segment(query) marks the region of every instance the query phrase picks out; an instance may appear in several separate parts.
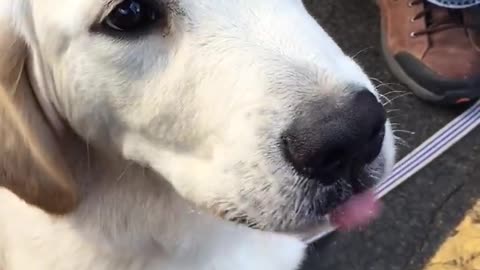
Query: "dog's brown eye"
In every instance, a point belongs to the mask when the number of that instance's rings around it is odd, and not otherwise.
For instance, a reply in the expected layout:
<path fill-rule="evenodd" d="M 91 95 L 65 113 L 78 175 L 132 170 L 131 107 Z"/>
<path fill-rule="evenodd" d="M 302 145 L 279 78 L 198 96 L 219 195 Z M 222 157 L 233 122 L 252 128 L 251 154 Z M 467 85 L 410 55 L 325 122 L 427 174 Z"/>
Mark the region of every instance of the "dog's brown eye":
<path fill-rule="evenodd" d="M 158 5 L 153 3 L 153 1 L 143 0 L 125 0 L 116 6 L 106 18 L 103 22 L 103 26 L 111 30 L 122 32 L 134 32 L 144 30 L 150 26 L 161 20 L 166 20 L 165 10 L 162 10 Z"/>

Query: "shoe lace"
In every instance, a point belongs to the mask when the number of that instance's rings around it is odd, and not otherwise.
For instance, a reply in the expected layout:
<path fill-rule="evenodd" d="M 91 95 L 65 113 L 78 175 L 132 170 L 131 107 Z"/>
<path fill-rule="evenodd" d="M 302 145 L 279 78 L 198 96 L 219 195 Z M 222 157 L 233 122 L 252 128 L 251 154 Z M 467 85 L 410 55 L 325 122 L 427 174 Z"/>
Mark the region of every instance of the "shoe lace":
<path fill-rule="evenodd" d="M 413 6 L 423 4 L 425 5 L 424 9 L 415 15 L 410 21 L 414 21 L 422 18 L 426 18 L 427 22 L 427 26 L 425 29 L 411 33 L 412 37 L 431 34 L 443 31 L 454 28 L 461 28 L 465 29 L 480 30 L 479 25 L 470 24 L 466 23 L 463 19 L 463 13 L 461 9 L 449 9 L 448 12 L 449 16 L 446 16 L 441 19 L 432 19 L 432 12 L 442 7 L 437 7 L 432 4 L 428 3 L 424 0 L 412 0 L 409 2 L 409 6 Z"/>

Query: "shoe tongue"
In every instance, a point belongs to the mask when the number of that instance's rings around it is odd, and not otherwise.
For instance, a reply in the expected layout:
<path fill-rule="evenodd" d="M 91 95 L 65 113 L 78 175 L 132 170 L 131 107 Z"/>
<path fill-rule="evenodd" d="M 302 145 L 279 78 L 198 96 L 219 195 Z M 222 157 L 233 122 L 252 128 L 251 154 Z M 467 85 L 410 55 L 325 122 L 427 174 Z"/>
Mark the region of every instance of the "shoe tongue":
<path fill-rule="evenodd" d="M 451 20 L 451 18 L 450 13 L 448 9 L 442 8 L 437 6 L 431 5 L 431 9 L 429 21 L 430 24 L 435 24 L 438 22 L 447 22 Z"/>
<path fill-rule="evenodd" d="M 429 39 L 431 47 L 447 47 L 451 46 L 455 47 L 459 44 L 465 44 L 467 34 L 463 26 L 464 25 L 463 18 L 463 10 L 457 9 L 450 9 L 438 6 L 427 2 L 424 7 L 429 10 L 425 17 L 427 28 L 433 29 L 441 29 L 443 30 L 434 31 L 429 34 Z M 452 26 L 445 29 L 448 25 Z"/>
<path fill-rule="evenodd" d="M 459 21 L 459 15 L 460 11 L 456 10 L 449 9 L 435 5 L 430 3 L 426 3 L 424 8 L 428 8 L 430 11 L 427 15 L 427 25 L 445 24 L 452 23 L 458 23 Z"/>

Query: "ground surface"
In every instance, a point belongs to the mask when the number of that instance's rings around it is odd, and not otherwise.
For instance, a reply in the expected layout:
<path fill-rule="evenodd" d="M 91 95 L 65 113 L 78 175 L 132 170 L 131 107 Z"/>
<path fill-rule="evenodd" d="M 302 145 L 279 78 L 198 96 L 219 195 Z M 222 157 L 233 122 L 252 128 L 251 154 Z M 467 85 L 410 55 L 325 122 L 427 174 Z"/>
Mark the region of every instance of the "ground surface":
<path fill-rule="evenodd" d="M 309 257 L 303 270 L 415 270 L 424 269 L 442 244 L 452 233 L 480 197 L 480 130 L 479 128 L 427 168 L 385 197 L 385 210 L 383 216 L 366 231 L 346 234 L 336 234 L 321 240 L 312 247 Z M 380 87 L 382 92 L 387 93 L 393 90 L 407 92 L 389 73 L 384 63 L 379 46 L 379 16 L 377 8 L 370 0 L 304 0 L 311 12 L 347 53 L 355 56 L 371 77 L 375 78 L 390 85 Z M 400 155 L 402 156 L 413 149 L 458 114 L 460 110 L 454 110 L 434 107 L 419 101 L 413 96 L 400 93 L 393 93 L 387 96 L 395 100 L 388 108 L 394 123 L 398 123 L 397 134 L 405 140 L 406 145 L 400 146 Z M 448 269 L 442 267 L 429 269 Z"/>

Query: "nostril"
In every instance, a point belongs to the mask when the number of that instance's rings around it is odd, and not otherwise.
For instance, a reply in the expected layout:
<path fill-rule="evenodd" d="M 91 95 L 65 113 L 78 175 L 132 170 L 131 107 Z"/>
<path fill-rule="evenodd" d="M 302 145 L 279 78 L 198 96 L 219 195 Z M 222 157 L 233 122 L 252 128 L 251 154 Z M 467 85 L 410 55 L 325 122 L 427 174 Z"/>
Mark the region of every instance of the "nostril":
<path fill-rule="evenodd" d="M 296 171 L 304 175 L 308 175 L 311 174 L 311 170 L 307 163 L 311 160 L 307 156 L 309 151 L 301 146 L 301 143 L 294 137 L 287 134 L 281 135 L 281 144 L 280 146 L 282 150 L 285 159 L 290 162 L 293 167 L 294 167 Z"/>
<path fill-rule="evenodd" d="M 373 133 L 372 134 L 366 146 L 366 148 L 365 159 L 366 163 L 370 163 L 374 161 L 376 157 L 380 154 L 382 148 L 385 135 L 385 127 L 383 124 L 380 128 Z"/>
<path fill-rule="evenodd" d="M 346 153 L 345 150 L 340 148 L 322 149 L 324 151 L 318 151 L 315 146 L 309 144 L 305 145 L 294 136 L 286 134 L 281 136 L 281 146 L 285 159 L 289 161 L 296 171 L 306 177 L 311 178 L 323 178 L 327 175 L 331 175 L 340 170 L 344 166 Z"/>
<path fill-rule="evenodd" d="M 294 143 L 294 139 L 290 136 L 286 135 L 282 135 L 281 138 L 281 148 L 286 159 L 290 161 L 295 165 L 296 165 L 300 162 L 300 158 L 296 151 L 295 150 Z"/>
<path fill-rule="evenodd" d="M 315 162 L 317 163 L 309 165 L 314 168 L 319 168 L 323 172 L 331 172 L 336 171 L 342 168 L 346 162 L 345 158 L 346 154 L 344 150 L 342 149 L 332 149 L 332 150 L 324 152 L 323 154 L 324 158 L 323 159 L 319 158 L 319 162 Z"/>
<path fill-rule="evenodd" d="M 381 121 L 383 122 L 379 122 L 375 128 L 373 129 L 371 134 L 369 138 L 369 142 L 375 141 L 379 136 L 383 137 L 385 130 L 385 122 Z"/>

